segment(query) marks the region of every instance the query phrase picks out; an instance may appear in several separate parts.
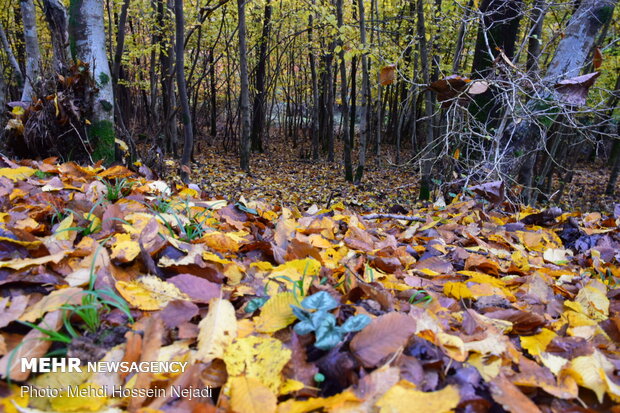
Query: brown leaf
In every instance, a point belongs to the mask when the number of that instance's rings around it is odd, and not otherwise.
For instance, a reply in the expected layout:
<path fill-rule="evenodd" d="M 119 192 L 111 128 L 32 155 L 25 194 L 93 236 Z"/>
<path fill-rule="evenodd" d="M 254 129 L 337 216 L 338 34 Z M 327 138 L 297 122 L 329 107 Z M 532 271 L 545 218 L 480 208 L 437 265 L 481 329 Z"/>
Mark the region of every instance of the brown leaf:
<path fill-rule="evenodd" d="M 593 61 L 593 70 L 597 70 L 602 66 L 603 62 L 603 56 L 600 48 L 596 47 L 594 52 Z"/>
<path fill-rule="evenodd" d="M 140 358 L 140 362 L 146 362 L 157 361 L 159 350 L 162 344 L 162 339 L 164 327 L 160 318 L 155 317 L 151 317 L 145 320 L 144 335 L 142 342 L 142 348 Z M 134 388 L 137 389 L 150 389 L 153 373 L 147 372 L 138 372 Z M 136 397 L 132 398 L 129 405 L 130 410 L 134 410 L 142 406 L 146 399 L 147 392 L 144 392 L 144 396 Z"/>
<path fill-rule="evenodd" d="M 202 303 L 208 303 L 213 298 L 220 297 L 220 292 L 221 286 L 206 279 L 189 274 L 180 274 L 166 280 L 175 285 L 182 292 L 189 296 L 192 301 Z"/>
<path fill-rule="evenodd" d="M 441 274 L 453 273 L 453 267 L 451 263 L 446 259 L 442 257 L 436 256 L 418 262 L 415 266 L 416 270 L 421 270 L 426 269 L 434 271 Z"/>
<path fill-rule="evenodd" d="M 577 106 L 581 106 L 586 104 L 588 92 L 591 86 L 595 83 L 596 79 L 600 76 L 600 72 L 594 72 L 585 75 L 579 76 L 569 79 L 562 80 L 555 85 L 555 88 L 563 101 L 568 104 Z"/>
<path fill-rule="evenodd" d="M 183 300 L 175 300 L 168 303 L 168 305 L 160 312 L 160 316 L 167 328 L 174 328 L 185 322 L 190 320 L 198 314 L 198 308 L 195 303 Z"/>
<path fill-rule="evenodd" d="M 385 359 L 405 345 L 415 330 L 415 320 L 411 317 L 405 314 L 396 312 L 392 312 L 383 315 L 375 319 L 365 328 L 354 337 L 350 344 L 350 348 L 352 352 L 365 367 L 374 367 L 380 364 Z"/>
<path fill-rule="evenodd" d="M 28 297 L 24 295 L 19 296 L 15 297 L 10 301 L 8 296 L 0 300 L 0 328 L 6 327 L 10 323 L 14 321 L 22 315 L 25 310 L 28 303 Z"/>
<path fill-rule="evenodd" d="M 505 194 L 504 185 L 503 181 L 495 181 L 470 187 L 469 189 L 479 195 L 486 199 L 490 202 L 494 204 L 498 204 L 502 202 L 505 198 Z"/>
<path fill-rule="evenodd" d="M 539 408 L 513 384 L 503 375 L 500 375 L 493 379 L 490 383 L 491 394 L 494 400 L 501 405 L 505 409 L 510 412 L 517 413 L 526 412 L 530 413 L 542 412 Z"/>
<path fill-rule="evenodd" d="M 142 347 L 142 336 L 136 332 L 130 331 L 125 334 L 126 340 L 126 346 L 125 353 L 123 357 L 122 361 L 131 363 L 136 362 L 139 360 Z M 123 379 L 130 373 L 128 372 L 120 372 L 119 375 Z"/>
<path fill-rule="evenodd" d="M 382 67 L 380 71 L 379 81 L 382 86 L 386 86 L 391 84 L 395 82 L 396 76 L 396 65 L 392 64 Z"/>
<path fill-rule="evenodd" d="M 24 358 L 28 359 L 41 357 L 46 354 L 52 343 L 50 340 L 43 340 L 47 335 L 36 329 L 32 329 L 23 339 L 21 344 L 17 350 L 6 355 L 0 359 L 0 377 L 6 378 L 8 370 L 8 376 L 11 380 L 20 381 L 26 380 L 30 376 L 30 371 L 21 372 L 21 359 Z M 61 311 L 54 311 L 46 314 L 42 321 L 37 325 L 47 330 L 58 331 L 62 324 L 62 315 Z"/>

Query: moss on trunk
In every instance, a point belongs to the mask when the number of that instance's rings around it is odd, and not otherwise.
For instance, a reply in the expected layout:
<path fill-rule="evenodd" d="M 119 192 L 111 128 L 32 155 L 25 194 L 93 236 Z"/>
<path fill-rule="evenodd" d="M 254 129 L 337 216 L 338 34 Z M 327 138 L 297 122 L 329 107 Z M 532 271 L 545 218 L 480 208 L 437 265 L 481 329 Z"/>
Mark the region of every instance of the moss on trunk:
<path fill-rule="evenodd" d="M 115 135 L 113 123 L 107 120 L 104 120 L 95 122 L 89 127 L 88 131 L 89 137 L 95 149 L 92 154 L 93 161 L 103 160 L 105 164 L 109 164 L 115 160 Z"/>

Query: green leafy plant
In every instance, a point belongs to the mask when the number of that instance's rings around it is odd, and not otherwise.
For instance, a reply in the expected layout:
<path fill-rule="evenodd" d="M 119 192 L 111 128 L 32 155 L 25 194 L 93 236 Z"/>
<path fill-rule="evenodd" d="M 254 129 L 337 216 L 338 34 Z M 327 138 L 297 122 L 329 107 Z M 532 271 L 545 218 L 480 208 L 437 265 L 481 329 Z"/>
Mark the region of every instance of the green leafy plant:
<path fill-rule="evenodd" d="M 47 173 L 40 170 L 36 170 L 34 173 L 34 176 L 39 179 L 44 179 L 50 176 L 51 175 Z"/>
<path fill-rule="evenodd" d="M 342 325 L 338 326 L 336 318 L 330 311 L 336 309 L 339 305 L 338 301 L 333 298 L 330 294 L 324 291 L 321 291 L 305 298 L 301 303 L 301 307 L 291 306 L 294 314 L 300 321 L 295 325 L 294 330 L 297 334 L 302 335 L 313 333 L 314 331 L 316 340 L 314 346 L 322 350 L 328 350 L 339 344 L 347 333 L 356 332 L 361 330 L 369 324 L 372 320 L 367 315 L 361 314 L 349 317 Z"/>
<path fill-rule="evenodd" d="M 179 229 L 178 239 L 182 241 L 189 242 L 201 238 L 206 232 L 203 221 L 211 211 L 209 207 L 199 212 L 193 212 L 189 200 L 185 200 L 181 205 L 172 203 L 168 201 L 163 200 L 158 202 L 148 208 L 161 219 L 168 230 L 171 236 L 175 237 L 177 234 L 174 228 L 162 214 L 167 213 L 173 217 Z"/>
<path fill-rule="evenodd" d="M 430 296 L 426 290 L 416 290 L 410 297 L 408 301 L 409 303 L 413 305 L 417 305 L 423 303 L 428 303 L 432 301 L 432 296 Z"/>
<path fill-rule="evenodd" d="M 121 179 L 115 179 L 113 183 L 104 181 L 106 188 L 106 198 L 109 202 L 113 203 L 126 196 L 130 193 L 134 183 L 129 181 L 125 178 Z"/>

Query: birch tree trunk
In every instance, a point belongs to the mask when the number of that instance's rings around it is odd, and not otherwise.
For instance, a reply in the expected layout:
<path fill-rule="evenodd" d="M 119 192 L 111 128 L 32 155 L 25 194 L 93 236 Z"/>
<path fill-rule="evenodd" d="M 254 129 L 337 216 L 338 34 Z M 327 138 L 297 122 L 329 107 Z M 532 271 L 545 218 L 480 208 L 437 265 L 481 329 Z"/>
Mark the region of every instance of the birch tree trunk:
<path fill-rule="evenodd" d="M 26 55 L 25 74 L 25 80 L 21 100 L 26 102 L 30 102 L 34 93 L 34 85 L 38 80 L 40 73 L 41 61 L 36 23 L 36 12 L 33 0 L 20 0 L 20 5 L 24 31 L 24 38 Z"/>
<path fill-rule="evenodd" d="M 100 0 L 71 0 L 70 5 L 69 33 L 71 52 L 74 58 L 89 64 L 98 89 L 94 96 L 93 109 L 93 118 L 88 129 L 89 138 L 95 148 L 92 156 L 94 160 L 103 160 L 107 163 L 114 161 L 115 155 L 114 104 L 113 86 L 105 43 L 104 13 L 103 4 Z"/>
<path fill-rule="evenodd" d="M 249 172 L 250 168 L 249 164 L 250 152 L 250 121 L 249 98 L 249 91 L 248 68 L 246 48 L 246 31 L 245 4 L 246 0 L 237 0 L 238 8 L 238 23 L 239 53 L 240 75 L 240 113 L 241 131 L 239 139 L 240 166 L 243 171 Z"/>
<path fill-rule="evenodd" d="M 561 80 L 578 76 L 587 63 L 588 54 L 592 49 L 598 32 L 612 17 L 617 0 L 583 0 L 570 20 L 544 78 L 544 83 L 550 88 Z M 518 119 L 508 126 L 502 138 L 502 147 L 507 149 L 506 159 L 502 159 L 502 171 L 505 175 L 512 176 L 519 174 L 519 181 L 523 183 L 530 180 L 531 170 L 527 167 L 529 158 L 534 155 L 536 150 L 544 145 L 546 138 L 535 118 L 537 105 L 554 98 L 553 92 L 546 92 L 541 98 L 528 101 L 527 108 L 534 113 L 525 119 Z M 517 113 L 514 118 L 519 118 Z M 547 118 L 552 117 L 547 113 Z"/>

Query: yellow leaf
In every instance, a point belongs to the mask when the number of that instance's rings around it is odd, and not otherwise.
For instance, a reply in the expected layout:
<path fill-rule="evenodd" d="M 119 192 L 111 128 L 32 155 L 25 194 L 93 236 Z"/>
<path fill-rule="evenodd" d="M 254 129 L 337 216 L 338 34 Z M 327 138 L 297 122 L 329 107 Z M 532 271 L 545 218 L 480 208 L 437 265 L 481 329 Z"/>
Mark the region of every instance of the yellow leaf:
<path fill-rule="evenodd" d="M 20 270 L 29 266 L 45 264 L 52 262 L 56 263 L 60 262 L 65 255 L 66 255 L 67 251 L 62 251 L 51 255 L 38 258 L 16 259 L 5 261 L 0 261 L 0 268 L 9 268 L 17 270 Z"/>
<path fill-rule="evenodd" d="M 526 350 L 533 356 L 537 356 L 544 352 L 549 343 L 558 335 L 549 329 L 543 328 L 540 333 L 530 336 L 521 336 L 520 339 L 522 348 Z"/>
<path fill-rule="evenodd" d="M 270 279 L 274 279 L 282 283 L 290 290 L 294 288 L 293 283 L 303 280 L 304 294 L 312 282 L 312 277 L 318 274 L 321 268 L 321 263 L 313 258 L 306 258 L 289 261 L 273 269 L 269 276 Z M 270 283 L 270 294 L 276 294 L 278 286 L 276 283 Z M 287 277 L 288 279 L 282 278 Z"/>
<path fill-rule="evenodd" d="M 280 389 L 280 393 L 278 394 L 282 395 L 286 394 L 303 389 L 306 385 L 304 383 L 297 380 L 291 379 L 287 379 L 282 385 Z"/>
<path fill-rule="evenodd" d="M 5 177 L 15 182 L 19 180 L 23 180 L 33 175 L 37 171 L 31 168 L 22 166 L 17 168 L 0 168 L 0 177 Z"/>
<path fill-rule="evenodd" d="M 83 215 L 84 219 L 88 220 L 90 222 L 89 227 L 92 231 L 94 231 L 101 226 L 101 220 L 95 215 L 91 213 L 84 213 Z"/>
<path fill-rule="evenodd" d="M 293 293 L 289 292 L 277 294 L 269 299 L 261 309 L 261 314 L 255 321 L 257 331 L 267 333 L 272 333 L 286 327 L 293 322 L 296 318 L 292 311 L 291 305 L 299 305 L 298 301 Z"/>
<path fill-rule="evenodd" d="M 465 299 L 474 298 L 474 296 L 470 290 L 465 283 L 459 282 L 447 282 L 444 286 L 444 294 L 458 300 Z"/>
<path fill-rule="evenodd" d="M 230 394 L 231 400 L 231 406 L 233 411 L 241 413 L 272 413 L 276 411 L 277 402 L 277 398 L 274 392 L 257 380 L 251 377 L 242 376 L 240 377 L 234 377 L 230 379 L 229 384 L 231 388 Z"/>
<path fill-rule="evenodd" d="M 224 252 L 237 252 L 240 247 L 239 243 L 234 237 L 229 234 L 220 232 L 210 232 L 204 236 L 201 240 L 207 245 L 217 251 Z"/>
<path fill-rule="evenodd" d="M 603 321 L 608 318 L 609 312 L 610 302 L 606 295 L 606 288 L 602 283 L 595 281 L 591 281 L 583 288 L 579 292 L 575 299 L 576 302 L 581 304 L 586 311 L 587 315 L 594 320 L 599 321 Z"/>
<path fill-rule="evenodd" d="M 33 322 L 42 317 L 45 313 L 57 310 L 64 304 L 77 304 L 81 303 L 83 290 L 77 287 L 71 287 L 54 291 L 48 295 L 45 296 L 20 317 L 20 321 Z"/>
<path fill-rule="evenodd" d="M 203 253 L 202 251 L 202 256 L 203 260 L 211 262 L 215 262 L 224 265 L 232 263 L 232 261 L 225 259 L 219 257 L 218 255 L 208 251 L 204 251 Z"/>
<path fill-rule="evenodd" d="M 4 242 L 22 246 L 27 248 L 30 249 L 39 247 L 42 243 L 43 242 L 39 240 L 31 241 L 26 241 L 18 240 L 11 238 L 0 236 L 0 242 Z"/>
<path fill-rule="evenodd" d="M 436 413 L 449 412 L 456 408 L 460 400 L 459 390 L 456 386 L 450 385 L 441 390 L 434 392 L 426 392 L 415 390 L 412 384 L 406 381 L 401 381 L 386 392 L 376 404 L 380 409 L 380 413 L 391 413 L 410 412 L 413 405 L 416 411 L 431 412 Z"/>
<path fill-rule="evenodd" d="M 316 397 L 301 401 L 294 400 L 289 400 L 279 405 L 277 412 L 280 413 L 305 413 L 321 409 L 325 411 L 334 411 L 340 407 L 352 402 L 360 402 L 360 399 L 350 390 L 345 390 L 343 392 L 330 397 L 324 398 Z"/>
<path fill-rule="evenodd" d="M 11 386 L 11 394 L 8 396 L 0 399 L 0 405 L 3 409 L 3 413 L 17 413 L 20 411 L 16 408 L 16 404 L 19 407 L 26 407 L 29 402 L 29 396 L 26 392 L 22 398 L 21 393 L 19 386 Z"/>
<path fill-rule="evenodd" d="M 502 364 L 502 359 L 499 357 L 488 357 L 481 354 L 474 353 L 468 358 L 467 363 L 476 368 L 482 377 L 486 381 L 490 381 L 499 375 Z"/>
<path fill-rule="evenodd" d="M 184 198 L 191 198 L 198 199 L 200 198 L 200 194 L 194 189 L 188 188 L 186 187 L 181 190 L 178 194 L 179 197 Z"/>
<path fill-rule="evenodd" d="M 605 372 L 599 358 L 596 353 L 592 355 L 576 357 L 570 361 L 569 367 L 562 371 L 572 376 L 580 386 L 590 389 L 597 395 L 598 400 L 602 403 L 607 388 L 607 384 L 603 377 L 605 376 Z"/>
<path fill-rule="evenodd" d="M 226 364 L 227 369 L 229 376 L 239 376 L 244 374 L 249 377 L 255 378 L 274 392 L 278 393 L 282 381 L 280 373 L 291 357 L 291 351 L 283 346 L 282 342 L 274 338 L 266 337 L 249 336 L 235 341 L 225 349 L 223 358 Z"/>
<path fill-rule="evenodd" d="M 165 307 L 170 301 L 177 300 L 186 300 L 190 299 L 175 286 L 175 285 L 162 280 L 155 276 L 144 276 L 136 280 L 130 282 L 120 281 L 116 282 L 116 287 L 122 297 L 129 302 L 131 306 L 136 307 L 142 310 L 150 311 L 159 310 Z"/>
<path fill-rule="evenodd" d="M 69 412 L 90 411 L 94 412 L 100 410 L 106 403 L 107 398 L 97 396 L 98 392 L 105 392 L 101 387 L 92 383 L 85 383 L 78 386 L 76 390 L 81 393 L 77 396 L 71 395 L 67 392 L 63 392 L 63 394 L 50 400 L 51 405 L 56 412 Z"/>
<path fill-rule="evenodd" d="M 194 359 L 205 362 L 209 362 L 216 358 L 222 358 L 225 350 L 237 336 L 237 322 L 233 305 L 229 301 L 218 298 L 212 298 L 209 303 L 209 311 L 207 315 L 199 324 L 198 347 Z"/>
<path fill-rule="evenodd" d="M 71 236 L 75 231 L 69 231 L 67 230 L 73 226 L 73 214 L 68 214 L 68 216 L 63 219 L 58 226 L 54 234 L 54 237 L 59 240 L 69 240 Z"/>
<path fill-rule="evenodd" d="M 137 241 L 131 239 L 131 235 L 126 233 L 125 233 L 115 235 L 115 242 L 112 248 L 112 252 L 110 258 L 115 260 L 119 262 L 126 263 L 133 261 L 140 253 L 140 247 Z"/>

